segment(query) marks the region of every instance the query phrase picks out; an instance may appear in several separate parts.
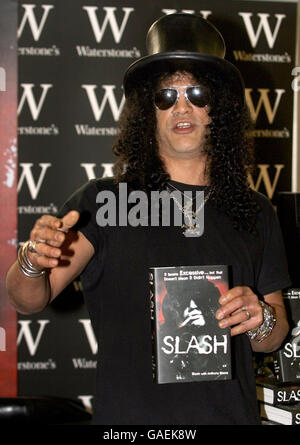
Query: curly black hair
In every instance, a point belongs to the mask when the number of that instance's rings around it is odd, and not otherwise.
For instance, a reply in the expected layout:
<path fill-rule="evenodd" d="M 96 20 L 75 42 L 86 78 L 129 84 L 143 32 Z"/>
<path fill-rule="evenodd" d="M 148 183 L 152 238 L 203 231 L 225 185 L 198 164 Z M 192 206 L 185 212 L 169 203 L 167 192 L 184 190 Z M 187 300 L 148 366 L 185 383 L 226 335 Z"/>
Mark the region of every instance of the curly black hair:
<path fill-rule="evenodd" d="M 247 136 L 252 125 L 248 109 L 217 74 L 197 72 L 191 65 L 186 71 L 192 74 L 197 82 L 208 85 L 211 93 L 209 134 L 207 140 L 206 150 L 208 158 L 209 173 L 211 194 L 210 201 L 214 206 L 221 209 L 232 219 L 234 227 L 238 230 L 245 230 L 251 233 L 255 233 L 255 224 L 258 207 L 248 182 L 248 175 L 254 164 L 252 140 Z M 156 115 L 153 103 L 153 95 L 161 80 L 174 73 L 176 69 L 141 81 L 128 97 L 119 123 L 120 131 L 113 148 L 117 161 L 115 165 L 116 173 L 115 179 L 117 183 L 126 182 L 129 188 L 147 191 L 165 189 L 170 178 L 159 155 L 158 146 L 156 139 Z"/>

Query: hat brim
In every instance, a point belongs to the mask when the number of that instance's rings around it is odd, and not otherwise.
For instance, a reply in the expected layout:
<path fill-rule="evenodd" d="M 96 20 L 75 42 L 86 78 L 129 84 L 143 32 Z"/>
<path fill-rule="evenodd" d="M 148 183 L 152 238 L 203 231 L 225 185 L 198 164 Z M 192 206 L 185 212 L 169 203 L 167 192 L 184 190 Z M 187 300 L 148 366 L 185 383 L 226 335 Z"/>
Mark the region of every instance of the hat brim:
<path fill-rule="evenodd" d="M 198 72 L 209 73 L 214 73 L 220 76 L 226 85 L 227 83 L 232 91 L 244 103 L 244 82 L 240 72 L 233 64 L 223 58 L 206 54 L 187 52 L 166 52 L 143 57 L 132 63 L 127 70 L 124 76 L 124 89 L 126 98 L 132 90 L 134 90 L 140 81 L 158 73 L 162 73 L 175 70 L 188 70 L 192 67 L 196 68 Z"/>

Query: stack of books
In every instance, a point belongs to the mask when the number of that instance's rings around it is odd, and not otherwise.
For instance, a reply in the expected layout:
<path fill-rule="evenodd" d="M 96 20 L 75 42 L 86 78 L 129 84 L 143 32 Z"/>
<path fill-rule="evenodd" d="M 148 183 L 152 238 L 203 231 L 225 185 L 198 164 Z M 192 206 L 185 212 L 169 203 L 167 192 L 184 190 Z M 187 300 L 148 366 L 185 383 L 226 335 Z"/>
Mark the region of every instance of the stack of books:
<path fill-rule="evenodd" d="M 260 417 L 276 424 L 287 425 L 300 425 L 300 385 L 279 385 L 273 377 L 266 377 L 264 378 L 258 378 L 256 384 L 257 398 L 259 402 Z"/>
<path fill-rule="evenodd" d="M 300 383 L 300 289 L 296 288 L 292 288 L 287 290 L 283 293 L 285 305 L 290 325 L 290 333 L 280 349 L 273 354 L 275 378 L 278 383 Z"/>
<path fill-rule="evenodd" d="M 289 425 L 300 425 L 300 288 L 290 288 L 283 293 L 285 305 L 290 325 L 290 331 L 288 336 L 281 348 L 273 353 L 274 376 L 262 377 L 257 377 L 257 395 L 260 407 L 260 412 L 261 418 L 280 424 Z"/>

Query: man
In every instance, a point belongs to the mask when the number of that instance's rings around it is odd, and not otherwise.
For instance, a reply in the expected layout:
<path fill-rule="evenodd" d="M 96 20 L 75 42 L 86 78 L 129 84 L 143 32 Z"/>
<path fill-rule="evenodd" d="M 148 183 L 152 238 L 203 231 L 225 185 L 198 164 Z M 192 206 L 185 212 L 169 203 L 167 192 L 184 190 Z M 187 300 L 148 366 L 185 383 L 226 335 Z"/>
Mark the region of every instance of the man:
<path fill-rule="evenodd" d="M 222 36 L 211 24 L 199 16 L 187 14 L 173 14 L 157 20 L 150 29 L 146 40 L 150 54 L 132 64 L 125 74 L 124 87 L 127 100 L 121 122 L 121 131 L 113 149 L 117 157 L 115 180 L 92 180 L 73 195 L 60 212 L 61 219 L 45 215 L 37 221 L 30 234 L 30 241 L 19 253 L 19 261 L 12 266 L 7 275 L 7 288 L 12 303 L 19 312 L 28 313 L 40 311 L 56 297 L 68 283 L 80 274 L 88 309 L 99 346 L 99 360 L 94 415 L 95 424 L 259 424 L 251 351 L 271 351 L 279 347 L 287 333 L 288 327 L 280 289 L 289 285 L 279 226 L 271 204 L 265 197 L 250 190 L 247 180 L 250 157 L 245 132 L 248 120 L 244 100 L 244 87 L 239 71 L 224 59 L 225 48 Z M 227 264 L 231 271 L 231 289 L 220 297 L 220 309 L 215 313 L 221 327 L 231 327 L 233 363 L 233 379 L 226 381 L 158 385 L 153 382 L 151 360 L 152 353 L 149 299 L 148 270 L 153 266 L 206 265 Z M 171 200 L 184 215 L 186 224 L 182 227 L 113 225 L 97 226 L 97 197 L 101 191 L 108 190 L 118 196 L 118 185 L 125 182 L 130 190 L 142 190 L 148 193 L 154 190 L 176 190 L 185 197 L 190 193 L 190 206 Z M 205 227 L 202 236 L 187 236 L 185 230 L 194 231 L 196 224 L 188 219 L 198 213 L 193 197 L 198 190 L 204 192 Z"/>

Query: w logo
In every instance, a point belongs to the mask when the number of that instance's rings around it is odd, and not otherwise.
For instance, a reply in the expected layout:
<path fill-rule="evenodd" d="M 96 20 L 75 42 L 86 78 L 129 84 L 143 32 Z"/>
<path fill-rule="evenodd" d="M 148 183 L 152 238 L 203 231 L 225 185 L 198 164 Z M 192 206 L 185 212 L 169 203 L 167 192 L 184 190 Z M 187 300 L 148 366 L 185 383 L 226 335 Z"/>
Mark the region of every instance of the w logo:
<path fill-rule="evenodd" d="M 40 37 L 46 22 L 50 10 L 54 8 L 54 5 L 41 5 L 42 10 L 43 8 L 43 13 L 39 24 L 38 25 L 34 10 L 37 6 L 34 4 L 25 4 L 21 6 L 25 9 L 17 34 L 18 38 L 20 38 L 23 32 L 25 26 L 28 21 L 34 40 L 38 41 Z"/>
<path fill-rule="evenodd" d="M 43 105 L 47 94 L 49 89 L 52 88 L 53 84 L 40 84 L 42 91 L 39 101 L 37 102 L 33 93 L 33 89 L 35 85 L 33 84 L 22 83 L 21 86 L 23 88 L 23 92 L 18 108 L 18 114 L 20 114 L 26 101 L 28 105 L 33 119 L 33 120 L 37 120 L 41 111 Z"/>
<path fill-rule="evenodd" d="M 89 20 L 91 24 L 94 34 L 97 43 L 100 43 L 102 39 L 106 29 L 109 23 L 115 42 L 119 43 L 121 39 L 128 21 L 130 15 L 134 9 L 134 8 L 123 7 L 122 10 L 124 13 L 123 17 L 122 22 L 119 27 L 115 14 L 117 7 L 102 7 L 105 12 L 105 16 L 101 26 L 100 27 L 97 15 L 98 6 L 84 6 L 83 9 L 87 12 Z"/>
<path fill-rule="evenodd" d="M 24 183 L 28 183 L 27 184 L 32 200 L 35 200 L 38 196 L 39 192 L 44 180 L 46 173 L 48 169 L 52 165 L 49 163 L 40 163 L 41 171 L 37 180 L 35 180 L 33 174 L 32 170 L 33 164 L 31 163 L 20 163 L 20 167 L 22 168 L 22 172 L 20 175 L 18 183 L 18 193 L 21 190 Z"/>
<path fill-rule="evenodd" d="M 99 121 L 101 118 L 106 105 L 108 103 L 114 119 L 116 121 L 118 121 L 123 108 L 125 102 L 125 98 L 124 93 L 119 106 L 117 103 L 114 92 L 115 88 L 115 85 L 103 85 L 104 93 L 101 104 L 99 104 L 95 91 L 98 85 L 82 85 L 82 88 L 86 90 L 87 95 L 96 121 Z"/>
<path fill-rule="evenodd" d="M 278 34 L 282 21 L 286 16 L 285 14 L 275 14 L 276 22 L 275 26 L 272 33 L 269 21 L 270 14 L 266 13 L 258 13 L 259 21 L 256 31 L 255 31 L 252 23 L 252 19 L 253 14 L 248 12 L 240 12 L 239 14 L 242 18 L 244 22 L 248 35 L 251 44 L 253 48 L 255 48 L 263 30 L 267 41 L 269 48 L 273 48 L 274 45 L 277 38 Z"/>
<path fill-rule="evenodd" d="M 24 338 L 25 341 L 28 348 L 28 350 L 31 356 L 34 356 L 36 352 L 42 337 L 45 327 L 51 321 L 47 320 L 38 320 L 39 327 L 35 340 L 32 334 L 30 326 L 32 322 L 31 320 L 23 320 L 18 322 L 21 326 L 18 336 L 17 341 L 18 346 L 23 338 Z"/>
<path fill-rule="evenodd" d="M 275 89 L 276 97 L 273 107 L 272 107 L 269 99 L 269 95 L 270 89 L 258 89 L 260 96 L 258 101 L 256 107 L 254 106 L 251 94 L 254 89 L 245 88 L 245 94 L 247 105 L 248 105 L 252 120 L 253 120 L 255 123 L 262 107 L 263 106 L 268 119 L 269 124 L 272 124 L 275 118 L 279 105 L 281 98 L 285 91 L 284 89 Z"/>
<path fill-rule="evenodd" d="M 259 173 L 255 181 L 251 174 L 249 174 L 248 178 L 250 186 L 253 190 L 258 191 L 263 186 L 265 190 L 269 199 L 272 200 L 273 197 L 284 166 L 283 164 L 276 164 L 272 166 L 275 170 L 275 174 L 273 175 L 273 179 L 271 179 L 269 170 L 270 166 L 269 164 L 258 164 L 257 167 L 259 169 Z"/>

